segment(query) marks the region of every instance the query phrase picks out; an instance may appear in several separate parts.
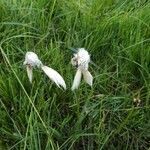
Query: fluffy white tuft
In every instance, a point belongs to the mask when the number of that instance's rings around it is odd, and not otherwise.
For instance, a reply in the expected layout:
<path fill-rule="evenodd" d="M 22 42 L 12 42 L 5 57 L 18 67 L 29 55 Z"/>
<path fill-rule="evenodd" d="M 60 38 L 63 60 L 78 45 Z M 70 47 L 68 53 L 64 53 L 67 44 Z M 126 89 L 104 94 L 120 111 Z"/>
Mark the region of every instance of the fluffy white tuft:
<path fill-rule="evenodd" d="M 51 68 L 46 66 L 43 66 L 41 67 L 44 72 L 52 81 L 56 83 L 56 85 L 60 88 L 61 85 L 64 89 L 66 89 L 66 85 L 64 80 L 60 74 L 58 72 Z"/>
<path fill-rule="evenodd" d="M 72 91 L 76 89 L 78 89 L 81 79 L 81 76 L 82 74 L 80 69 L 78 69 L 74 78 L 73 84 L 71 90 L 72 88 Z"/>
<path fill-rule="evenodd" d="M 80 69 L 83 69 L 88 70 L 88 65 L 90 61 L 90 56 L 88 52 L 83 48 L 79 48 L 81 49 L 78 49 L 77 58 L 78 56 L 78 65 Z"/>
<path fill-rule="evenodd" d="M 30 83 L 32 83 L 32 78 L 33 74 L 32 67 L 29 65 L 26 66 L 27 72 L 27 73 Z"/>
<path fill-rule="evenodd" d="M 93 83 L 93 77 L 89 71 L 87 70 L 83 71 L 82 71 L 84 79 L 88 85 L 89 84 L 91 87 Z"/>
<path fill-rule="evenodd" d="M 77 67 L 79 69 L 84 70 L 88 70 L 88 65 L 90 61 L 90 56 L 88 52 L 83 48 L 79 48 L 77 53 L 75 54 L 74 55 L 74 56 L 71 60 L 72 65 Z"/>
<path fill-rule="evenodd" d="M 77 54 L 79 58 L 83 59 L 84 62 L 85 60 L 88 64 L 90 61 L 90 56 L 88 52 L 88 51 L 83 48 L 79 48 L 78 51 L 78 53 Z"/>
<path fill-rule="evenodd" d="M 29 65 L 33 67 L 38 66 L 36 67 L 40 67 L 42 64 L 37 55 L 38 54 L 36 54 L 33 52 L 27 52 L 25 56 L 24 66 L 25 65 Z"/>

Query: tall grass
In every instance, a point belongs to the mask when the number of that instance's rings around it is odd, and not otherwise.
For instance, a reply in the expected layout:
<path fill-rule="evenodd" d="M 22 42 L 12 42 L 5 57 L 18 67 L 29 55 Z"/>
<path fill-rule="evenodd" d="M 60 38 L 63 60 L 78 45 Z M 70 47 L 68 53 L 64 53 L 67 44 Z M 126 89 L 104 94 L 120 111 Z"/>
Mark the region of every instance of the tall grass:
<path fill-rule="evenodd" d="M 49 150 L 64 149 L 69 150 L 73 149 L 82 150 L 109 149 L 148 149 L 150 146 L 150 43 L 150 17 L 149 13 L 150 7 L 150 2 L 146 0 L 87 0 L 41 0 L 37 1 L 25 0 L 14 0 L 10 1 L 0 0 L 0 51 L 1 49 L 0 58 L 0 112 L 1 116 L 0 125 L 0 149 Z M 26 51 L 33 51 L 37 53 L 42 61 L 58 71 L 63 75 L 68 87 L 66 92 L 59 89 L 46 77 L 39 70 L 34 70 L 34 80 L 32 86 L 28 81 L 25 69 L 23 65 L 24 57 Z M 90 65 L 90 70 L 94 77 L 94 86 L 91 88 L 82 81 L 80 88 L 73 93 L 70 89 L 75 72 L 70 63 L 70 59 L 73 53 L 70 49 L 84 47 L 90 52 L 92 61 Z M 141 101 L 134 103 L 133 99 Z"/>

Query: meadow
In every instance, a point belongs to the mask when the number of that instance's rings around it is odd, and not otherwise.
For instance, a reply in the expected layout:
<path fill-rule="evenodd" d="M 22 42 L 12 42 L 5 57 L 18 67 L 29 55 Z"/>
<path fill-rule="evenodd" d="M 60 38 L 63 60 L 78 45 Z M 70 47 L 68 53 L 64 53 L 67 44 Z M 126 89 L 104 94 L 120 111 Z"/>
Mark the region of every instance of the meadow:
<path fill-rule="evenodd" d="M 148 150 L 150 147 L 150 1 L 146 0 L 36 0 L 0 0 L 0 116 L 0 150 L 93 150 Z M 23 64 L 26 51 L 34 51 L 44 63 L 56 70 L 64 77 L 67 85 L 67 91 L 60 89 L 39 70 L 35 69 L 33 81 L 31 85 L 26 74 L 26 69 Z M 91 55 L 90 71 L 94 78 L 93 88 L 89 86 L 82 80 L 79 90 L 71 91 L 71 87 L 76 70 L 72 66 L 70 62 L 73 55 L 73 49 L 84 47 Z"/>

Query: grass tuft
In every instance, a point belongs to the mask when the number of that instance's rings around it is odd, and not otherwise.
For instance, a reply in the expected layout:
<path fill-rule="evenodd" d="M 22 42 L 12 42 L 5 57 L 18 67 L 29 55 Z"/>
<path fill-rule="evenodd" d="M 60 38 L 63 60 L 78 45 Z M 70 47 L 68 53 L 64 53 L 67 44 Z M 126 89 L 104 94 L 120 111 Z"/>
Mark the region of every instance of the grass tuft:
<path fill-rule="evenodd" d="M 66 0 L 60 1 L 56 0 L 32 1 L 28 0 L 12 1 L 7 1 L 1 0 L 0 3 L 0 89 L 0 112 L 1 116 L 0 125 L 0 149 L 30 149 L 28 150 L 39 149 L 52 150 L 59 149 L 69 150 L 76 149 L 88 150 L 103 149 L 143 149 L 147 150 L 150 146 L 150 82 L 150 22 L 149 9 L 150 5 L 149 1 L 144 0 L 140 1 L 134 0 L 119 1 L 107 0 L 94 0 L 90 1 L 82 0 Z M 94 77 L 94 84 L 91 89 L 83 80 L 79 89 L 74 92 L 70 91 L 75 71 L 71 65 L 70 60 L 75 49 L 81 47 L 85 47 L 91 55 L 92 61 L 90 65 L 90 70 Z M 33 85 L 29 83 L 23 63 L 26 51 L 34 51 L 40 58 L 44 64 L 57 70 L 65 79 L 67 86 L 67 91 L 59 90 L 40 70 L 34 70 Z"/>

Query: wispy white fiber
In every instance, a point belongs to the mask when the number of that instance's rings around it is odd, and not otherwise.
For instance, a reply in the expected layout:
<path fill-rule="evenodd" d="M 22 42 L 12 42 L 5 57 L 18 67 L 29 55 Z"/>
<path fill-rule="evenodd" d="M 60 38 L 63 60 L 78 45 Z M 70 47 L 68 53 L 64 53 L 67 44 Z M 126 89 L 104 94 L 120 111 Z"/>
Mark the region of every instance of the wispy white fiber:
<path fill-rule="evenodd" d="M 84 77 L 85 82 L 91 86 L 93 85 L 93 77 L 89 71 L 88 70 L 90 60 L 90 56 L 88 52 L 83 48 L 79 48 L 76 54 L 74 54 L 74 56 L 71 60 L 72 65 L 76 67 L 77 69 L 76 75 L 75 75 L 72 87 L 72 90 L 74 90 L 78 88 L 80 83 L 82 74 L 83 74 L 83 79 Z"/>
<path fill-rule="evenodd" d="M 23 64 L 26 65 L 27 73 L 28 77 L 30 82 L 32 83 L 32 78 L 33 74 L 32 76 L 33 72 L 32 71 L 34 67 L 36 67 L 41 68 L 46 75 L 54 82 L 55 82 L 58 87 L 61 88 L 61 86 L 65 89 L 66 89 L 66 85 L 64 80 L 60 74 L 58 72 L 51 68 L 47 66 L 44 66 L 40 60 L 39 59 L 37 55 L 38 54 L 36 54 L 33 52 L 27 52 L 25 56 L 25 60 Z"/>

